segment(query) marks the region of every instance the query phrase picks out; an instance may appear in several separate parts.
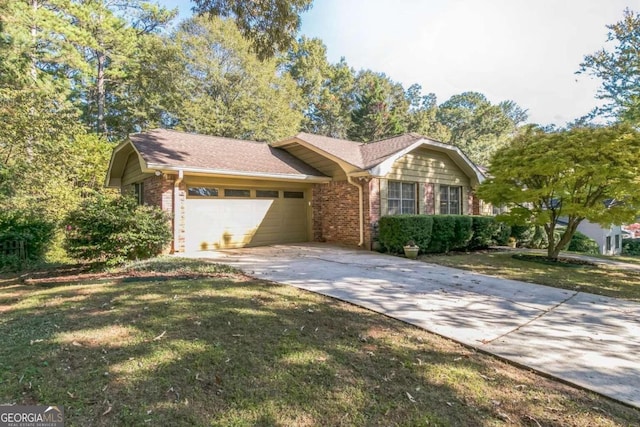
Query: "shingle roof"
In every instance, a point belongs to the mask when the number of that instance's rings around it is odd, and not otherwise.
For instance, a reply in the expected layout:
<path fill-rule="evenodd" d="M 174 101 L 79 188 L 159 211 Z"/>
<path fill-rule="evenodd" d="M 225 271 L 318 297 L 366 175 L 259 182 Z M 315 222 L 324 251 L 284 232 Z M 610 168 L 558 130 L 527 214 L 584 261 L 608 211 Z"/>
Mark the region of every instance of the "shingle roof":
<path fill-rule="evenodd" d="M 156 129 L 147 132 L 130 135 L 130 140 L 148 165 L 192 168 L 241 172 L 290 175 L 292 174 L 325 177 L 322 173 L 282 149 L 272 147 L 265 143 L 193 134 L 163 129 Z"/>
<path fill-rule="evenodd" d="M 380 163 L 397 152 L 410 146 L 417 141 L 426 138 L 418 134 L 409 133 L 386 139 L 368 143 L 361 143 L 340 139 L 327 137 L 305 133 L 299 133 L 296 137 L 328 153 L 362 169 L 368 169 Z"/>
<path fill-rule="evenodd" d="M 304 141 L 329 154 L 330 154 L 355 166 L 361 167 L 362 163 L 362 156 L 361 149 L 362 143 L 347 140 L 300 132 L 295 137 Z"/>

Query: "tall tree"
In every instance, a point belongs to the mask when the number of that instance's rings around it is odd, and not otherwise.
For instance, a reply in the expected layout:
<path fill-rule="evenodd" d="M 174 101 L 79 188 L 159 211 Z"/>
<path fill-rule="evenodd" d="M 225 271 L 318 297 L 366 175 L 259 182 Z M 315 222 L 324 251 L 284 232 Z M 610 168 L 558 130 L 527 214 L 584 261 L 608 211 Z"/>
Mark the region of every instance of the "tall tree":
<path fill-rule="evenodd" d="M 3 32 L 0 36 L 0 125 L 0 208 L 31 211 L 53 220 L 62 218 L 65 209 L 73 207 L 85 187 L 102 188 L 101 183 L 87 179 L 87 175 L 102 174 L 105 158 L 96 161 L 100 166 L 84 154 L 97 150 L 106 153 L 104 141 L 86 137 L 78 109 L 69 101 L 70 83 L 68 78 L 83 70 L 83 61 L 75 45 L 86 36 L 71 24 L 77 4 L 63 1 L 13 1 L 2 10 Z M 79 166 L 86 171 L 81 174 L 75 168 Z"/>
<path fill-rule="evenodd" d="M 368 142 L 382 139 L 403 133 L 407 128 L 407 117 L 409 106 L 402 85 L 394 82 L 385 75 L 367 70 L 358 72 L 354 93 L 355 106 L 351 113 L 352 125 L 348 132 L 349 138 L 358 141 Z"/>
<path fill-rule="evenodd" d="M 307 132 L 339 138 L 345 138 L 351 123 L 351 110 L 353 102 L 352 94 L 355 77 L 353 71 L 343 59 L 337 64 L 330 64 L 326 57 L 326 48 L 321 40 L 302 37 L 290 50 L 284 63 L 284 67 L 296 82 L 302 93 L 304 102 L 303 107 L 304 119 L 302 125 L 302 130 Z"/>
<path fill-rule="evenodd" d="M 451 137 L 449 129 L 437 120 L 437 112 L 438 108 L 436 94 L 430 93 L 422 96 L 422 89 L 420 85 L 414 84 L 407 89 L 406 93 L 406 97 L 410 105 L 410 109 L 408 119 L 408 131 L 417 133 L 434 139 L 440 141 L 449 141 Z"/>
<path fill-rule="evenodd" d="M 640 133 L 627 126 L 586 127 L 553 132 L 531 127 L 514 139 L 511 144 L 498 150 L 489 169 L 489 177 L 478 189 L 479 197 L 496 205 L 505 205 L 511 210 L 504 216 L 515 224 L 530 223 L 543 226 L 548 238 L 548 258 L 557 258 L 560 251 L 568 245 L 579 224 L 585 220 L 605 225 L 633 222 L 640 211 L 640 166 L 637 160 L 640 156 Z M 557 224 L 560 219 L 567 224 L 560 238 L 556 239 Z"/>
<path fill-rule="evenodd" d="M 174 37 L 183 67 L 183 72 L 177 82 L 179 105 L 171 113 L 175 118 L 177 127 L 189 131 L 207 134 L 264 141 L 271 141 L 295 134 L 298 130 L 302 119 L 299 94 L 295 83 L 288 74 L 279 72 L 275 59 L 259 60 L 249 49 L 249 43 L 240 33 L 232 21 L 199 17 L 183 22 Z"/>
<path fill-rule="evenodd" d="M 85 121 L 95 126 L 96 132 L 112 139 L 118 139 L 126 135 L 130 128 L 121 129 L 116 126 L 122 118 L 122 113 L 117 107 L 120 100 L 118 94 L 126 84 L 126 80 L 136 77 L 135 73 L 140 73 L 145 65 L 139 61 L 148 45 L 147 39 L 164 27 L 175 17 L 176 11 L 171 11 L 143 0 L 116 1 L 112 0 L 79 0 L 81 7 L 75 18 L 74 25 L 91 36 L 77 47 L 84 53 L 85 60 L 92 68 L 92 72 L 85 74 L 83 82 L 79 86 L 80 92 L 79 99 L 84 103 Z"/>
<path fill-rule="evenodd" d="M 606 102 L 593 113 L 628 121 L 636 125 L 640 122 L 640 14 L 625 8 L 622 21 L 607 26 L 608 30 L 607 41 L 615 44 L 611 50 L 604 48 L 592 54 L 586 55 L 577 74 L 585 73 L 598 78 L 603 82 L 596 96 Z"/>
<path fill-rule="evenodd" d="M 519 107 L 512 101 L 503 102 L 497 105 L 491 104 L 483 94 L 475 92 L 466 92 L 461 94 L 453 96 L 439 107 L 437 114 L 438 121 L 447 127 L 451 133 L 451 138 L 448 142 L 460 148 L 475 162 L 482 165 L 488 165 L 493 154 L 498 149 L 506 145 L 513 136 L 518 127 L 526 118 L 526 112 Z"/>
<path fill-rule="evenodd" d="M 266 1 L 244 0 L 194 0 L 196 5 L 194 11 L 200 14 L 208 14 L 221 17 L 230 17 L 235 21 L 243 36 L 251 41 L 254 50 L 260 59 L 265 59 L 273 56 L 278 52 L 286 51 L 292 46 L 300 26 L 300 14 L 308 10 L 311 6 L 312 0 L 272 0 Z"/>

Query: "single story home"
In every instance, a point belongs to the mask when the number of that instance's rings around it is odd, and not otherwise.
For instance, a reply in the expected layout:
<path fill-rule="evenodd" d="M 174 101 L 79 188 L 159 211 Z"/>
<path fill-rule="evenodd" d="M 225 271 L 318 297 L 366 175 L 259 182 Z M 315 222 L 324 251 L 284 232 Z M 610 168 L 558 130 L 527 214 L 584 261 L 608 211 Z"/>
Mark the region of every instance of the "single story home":
<path fill-rule="evenodd" d="M 172 251 L 179 252 L 312 241 L 323 241 L 370 248 L 379 218 L 384 215 L 403 214 L 480 214 L 480 203 L 473 191 L 484 178 L 480 170 L 458 148 L 412 133 L 370 143 L 361 143 L 305 133 L 270 144 L 157 129 L 132 135 L 113 150 L 106 181 L 107 186 L 134 193 L 142 203 L 158 206 L 172 215 L 174 239 Z"/>

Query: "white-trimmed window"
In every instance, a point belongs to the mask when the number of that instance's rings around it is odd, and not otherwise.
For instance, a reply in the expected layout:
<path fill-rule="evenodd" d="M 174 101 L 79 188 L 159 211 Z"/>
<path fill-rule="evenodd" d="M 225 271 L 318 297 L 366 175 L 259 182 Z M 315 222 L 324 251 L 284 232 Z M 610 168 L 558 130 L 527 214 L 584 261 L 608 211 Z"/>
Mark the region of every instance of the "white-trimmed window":
<path fill-rule="evenodd" d="M 416 183 L 414 182 L 388 181 L 388 215 L 409 214 L 416 214 Z"/>
<path fill-rule="evenodd" d="M 454 186 L 440 185 L 440 214 L 447 214 L 458 215 L 462 213 L 461 207 L 462 191 L 462 187 L 458 186 Z"/>

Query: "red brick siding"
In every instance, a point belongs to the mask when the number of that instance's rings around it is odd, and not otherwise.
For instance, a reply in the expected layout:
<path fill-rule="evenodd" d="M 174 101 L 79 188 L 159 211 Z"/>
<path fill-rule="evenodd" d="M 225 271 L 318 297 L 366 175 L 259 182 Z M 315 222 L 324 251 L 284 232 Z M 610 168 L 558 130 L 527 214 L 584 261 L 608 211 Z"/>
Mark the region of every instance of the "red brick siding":
<path fill-rule="evenodd" d="M 369 199 L 370 219 L 370 223 L 373 224 L 378 222 L 380 218 L 381 214 L 380 186 L 380 179 L 374 178 L 369 181 Z"/>
<path fill-rule="evenodd" d="M 145 204 L 159 207 L 170 214 L 173 214 L 173 193 L 174 193 L 173 189 L 174 177 L 172 176 L 162 175 L 160 176 L 154 176 L 145 180 L 144 183 L 144 194 L 143 196 Z"/>
<path fill-rule="evenodd" d="M 424 206 L 425 212 L 420 212 L 429 215 L 435 215 L 435 207 L 434 184 L 428 182 L 424 184 Z"/>
<path fill-rule="evenodd" d="M 312 193 L 313 223 L 313 241 L 324 241 L 355 246 L 360 242 L 359 215 L 359 201 L 358 188 L 345 181 L 336 181 L 326 184 L 318 184 L 314 185 Z M 362 247 L 370 249 L 371 239 L 371 222 L 369 193 L 371 188 L 368 180 L 360 180 L 355 177 L 355 182 L 363 186 L 364 241 Z M 379 207 L 377 211 L 379 216 Z"/>
<path fill-rule="evenodd" d="M 144 182 L 144 203 L 148 205 L 157 206 L 170 214 L 172 219 L 171 225 L 173 234 L 175 234 L 175 221 L 178 220 L 178 232 L 177 241 L 173 242 L 171 246 L 174 252 L 184 252 L 184 200 L 186 196 L 186 188 L 184 182 L 180 184 L 178 210 L 178 215 L 174 215 L 174 184 L 176 177 L 173 175 L 164 175 L 149 177 Z"/>
<path fill-rule="evenodd" d="M 481 215 L 480 203 L 480 199 L 477 197 L 473 191 L 469 191 L 469 205 L 471 209 L 470 215 Z"/>

